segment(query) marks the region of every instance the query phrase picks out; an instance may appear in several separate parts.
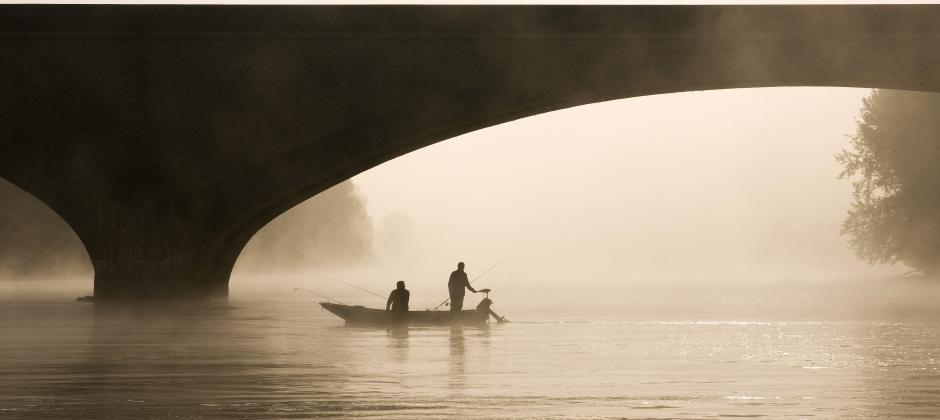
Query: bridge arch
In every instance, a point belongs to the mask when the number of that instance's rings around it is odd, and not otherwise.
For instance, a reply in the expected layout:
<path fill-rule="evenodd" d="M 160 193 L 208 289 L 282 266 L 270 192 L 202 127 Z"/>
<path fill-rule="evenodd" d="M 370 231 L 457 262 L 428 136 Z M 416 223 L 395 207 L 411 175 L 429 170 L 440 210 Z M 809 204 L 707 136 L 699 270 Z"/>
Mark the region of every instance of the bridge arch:
<path fill-rule="evenodd" d="M 498 118 L 470 123 L 453 130 L 444 132 L 435 136 L 428 136 L 425 141 L 402 144 L 399 149 L 388 151 L 379 158 L 360 161 L 358 164 L 338 174 L 325 184 L 318 181 L 305 186 L 302 191 L 280 202 L 270 203 L 272 207 L 264 209 L 260 217 L 253 220 L 239 232 L 231 243 L 242 245 L 236 250 L 233 246 L 231 263 L 233 266 L 244 247 L 258 231 L 284 213 L 311 199 L 324 190 L 381 164 L 440 142 L 450 140 L 465 134 L 521 119 L 558 111 L 599 103 L 647 96 L 696 91 L 747 88 L 782 87 L 834 87 L 871 88 L 875 86 L 891 86 L 891 88 L 910 87 L 915 84 L 903 83 L 865 84 L 857 85 L 799 84 L 791 82 L 780 82 L 782 83 L 730 84 L 714 89 L 696 89 L 669 91 L 654 93 L 614 95 L 607 97 L 596 97 L 589 100 L 572 100 L 545 106 L 540 106 L 505 115 Z M 919 89 L 902 89 L 905 90 L 925 90 L 924 85 L 918 85 Z M 932 91 L 940 93 L 940 89 Z"/>
<path fill-rule="evenodd" d="M 3 223 L 4 234 L 0 242 L 0 280 L 17 282 L 16 290 L 29 291 L 32 283 L 52 284 L 57 285 L 68 283 L 69 291 L 87 294 L 92 293 L 93 268 L 92 261 L 83 243 L 69 223 L 50 206 L 37 197 L 0 177 L 0 202 L 4 202 L 0 219 Z"/>
<path fill-rule="evenodd" d="M 408 152 L 471 131 L 539 113 L 601 101 L 683 91 L 772 86 L 833 86 L 890 88 L 940 92 L 940 7 L 931 5 L 818 6 L 430 7 L 224 7 L 3 6 L 0 16 L 0 76 L 0 124 L 6 131 L 0 156 L 0 175 L 45 198 L 81 237 L 95 266 L 96 295 L 113 301 L 225 295 L 234 261 L 253 234 L 284 211 L 360 172 Z"/>
<path fill-rule="evenodd" d="M 585 105 L 581 105 L 573 107 L 562 108 L 560 111 L 562 114 L 575 108 L 583 107 L 587 107 L 589 108 L 601 104 L 601 102 L 597 102 L 599 103 L 594 103 Z M 530 117 L 525 118 L 538 118 L 543 117 L 546 113 L 555 111 L 548 111 L 543 113 L 536 113 Z M 491 125 L 479 130 L 474 131 L 481 131 L 485 129 L 500 129 L 496 126 L 501 124 L 497 124 L 495 125 Z M 672 95 L 668 94 L 663 94 L 661 95 L 650 95 L 653 96 L 666 96 L 666 98 L 662 98 L 660 102 L 669 100 L 668 97 Z M 628 121 L 632 117 L 628 114 L 622 114 L 624 119 Z M 441 141 L 453 142 L 458 140 L 452 137 Z M 702 95 L 702 97 L 715 98 L 721 96 L 715 95 Z M 774 90 L 772 89 L 765 89 L 757 88 L 752 90 L 762 91 L 763 90 Z M 499 151 L 495 151 L 492 149 L 490 149 L 492 154 L 499 154 Z M 844 114 L 839 114 L 842 119 L 838 120 L 840 121 L 847 116 Z M 802 92 L 807 90 L 805 89 L 794 89 L 794 90 Z M 479 139 L 482 136 L 476 135 L 471 138 Z M 296 207 L 287 210 L 293 212 L 298 208 Z M 821 88 L 814 88 L 813 90 L 825 90 L 827 89 Z M 309 200 L 316 200 L 318 196 L 314 196 Z M 439 159 L 443 156 L 440 154 L 435 154 Z M 861 95 L 861 92 L 856 91 L 855 95 Z M 279 218 L 273 223 L 282 222 Z M 419 149 L 408 153 L 418 152 L 421 150 Z M 518 119 L 514 119 L 509 121 L 510 122 L 519 120 Z M 590 135 L 586 133 L 585 137 L 590 137 Z M 467 136 L 467 140 L 470 140 L 471 136 Z M 468 150 L 466 147 L 460 150 Z M 708 91 L 709 92 L 714 92 L 718 90 Z M 239 260 L 240 265 L 243 260 Z M 648 102 L 638 102 L 641 103 L 650 103 Z M 837 134 L 836 139 L 840 138 Z M 783 121 L 784 120 L 776 119 L 779 121 Z M 636 97 L 631 99 L 637 99 Z M 553 118 L 552 116 L 547 118 Z M 826 156 L 830 156 L 827 153 Z M 744 90 L 749 90 L 747 89 L 741 89 Z M 438 143 L 436 142 L 431 145 Z M 589 131 L 588 129 L 584 131 Z M 429 147 L 428 145 L 424 147 Z M 416 159 L 413 161 L 417 161 Z M 516 149 L 518 148 L 513 148 Z M 454 149 L 449 149 L 452 150 Z"/>

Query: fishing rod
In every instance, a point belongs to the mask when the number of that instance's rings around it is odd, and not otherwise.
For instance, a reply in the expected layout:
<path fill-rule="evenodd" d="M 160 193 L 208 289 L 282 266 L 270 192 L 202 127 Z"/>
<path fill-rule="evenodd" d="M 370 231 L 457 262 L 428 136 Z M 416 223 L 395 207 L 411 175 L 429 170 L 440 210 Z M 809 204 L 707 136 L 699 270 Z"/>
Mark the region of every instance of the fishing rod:
<path fill-rule="evenodd" d="M 336 282 L 355 288 L 364 292 L 369 293 L 384 300 L 386 299 L 386 297 L 374 292 L 343 281 L 337 280 L 333 280 Z"/>
<path fill-rule="evenodd" d="M 344 305 L 346 304 L 336 299 L 331 298 L 325 295 L 315 292 L 314 291 L 302 288 L 295 288 L 292 293 L 294 293 L 299 290 L 313 294 L 322 297 L 340 304 Z"/>
<path fill-rule="evenodd" d="M 503 261 L 501 260 L 477 276 L 472 280 L 469 281 L 470 284 L 482 277 L 490 271 L 492 270 L 502 263 Z M 431 310 L 436 310 L 450 301 L 450 300 L 449 296 L 445 301 L 442 302 L 434 308 Z"/>
<path fill-rule="evenodd" d="M 905 277 L 916 272 L 921 271 L 918 269 L 912 269 L 912 270 L 899 274 L 891 276 L 885 278 L 885 280 Z"/>

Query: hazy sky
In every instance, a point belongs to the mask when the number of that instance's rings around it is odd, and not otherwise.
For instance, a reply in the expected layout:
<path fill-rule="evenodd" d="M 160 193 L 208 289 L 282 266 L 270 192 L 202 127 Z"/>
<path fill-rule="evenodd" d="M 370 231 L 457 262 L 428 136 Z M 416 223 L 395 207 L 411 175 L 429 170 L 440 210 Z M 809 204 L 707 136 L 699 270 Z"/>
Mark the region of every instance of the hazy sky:
<path fill-rule="evenodd" d="M 366 197 L 376 231 L 378 260 L 373 267 L 395 279 L 407 279 L 419 284 L 440 282 L 459 259 L 467 262 L 471 277 L 497 261 L 506 261 L 486 279 L 508 277 L 525 284 L 577 282 L 639 282 L 678 279 L 707 281 L 711 279 L 750 280 L 837 278 L 885 275 L 905 268 L 871 267 L 855 259 L 838 229 L 850 202 L 850 181 L 836 179 L 841 169 L 832 156 L 846 146 L 865 89 L 827 88 L 767 88 L 694 92 L 626 99 L 552 112 L 480 130 L 427 147 L 364 172 L 353 179 Z"/>
<path fill-rule="evenodd" d="M 552 112 L 480 130 L 427 147 L 364 172 L 353 179 L 365 201 L 374 239 L 372 257 L 342 270 L 314 268 L 313 272 L 291 269 L 234 270 L 231 291 L 286 291 L 296 287 L 311 287 L 330 294 L 361 293 L 328 280 L 343 279 L 385 294 L 398 279 L 407 281 L 416 301 L 426 304 L 444 297 L 446 277 L 458 261 L 466 261 L 471 278 L 500 260 L 504 262 L 477 285 L 499 289 L 501 297 L 526 295 L 533 286 L 549 285 L 563 297 L 564 285 L 628 285 L 621 292 L 641 284 L 696 284 L 708 287 L 736 282 L 768 283 L 876 278 L 906 271 L 905 267 L 872 267 L 856 259 L 838 230 L 851 201 L 849 180 L 838 180 L 840 168 L 833 156 L 847 146 L 862 97 L 870 92 L 866 89 L 820 88 L 776 88 L 695 92 L 626 99 Z M 310 246 L 300 239 L 288 248 Z M 614 290 L 597 286 L 592 293 Z M 90 287 L 90 272 L 81 284 Z M 325 246 L 336 246 L 334 237 Z"/>

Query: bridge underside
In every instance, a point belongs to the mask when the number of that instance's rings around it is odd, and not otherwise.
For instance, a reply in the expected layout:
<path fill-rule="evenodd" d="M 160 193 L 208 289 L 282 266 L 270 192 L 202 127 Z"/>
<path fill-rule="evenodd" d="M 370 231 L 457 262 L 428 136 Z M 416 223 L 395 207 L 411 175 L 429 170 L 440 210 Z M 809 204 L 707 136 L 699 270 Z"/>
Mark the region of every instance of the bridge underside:
<path fill-rule="evenodd" d="M 851 86 L 940 91 L 940 6 L 631 6 L 553 7 L 311 6 L 0 6 L 0 143 L 0 176 L 40 198 L 66 220 L 84 242 L 95 269 L 95 296 L 101 300 L 123 301 L 226 296 L 229 273 L 242 247 L 258 229 L 284 211 L 335 184 L 380 163 L 425 146 L 476 129 L 551 110 L 611 99 L 692 90 L 769 86 Z"/>

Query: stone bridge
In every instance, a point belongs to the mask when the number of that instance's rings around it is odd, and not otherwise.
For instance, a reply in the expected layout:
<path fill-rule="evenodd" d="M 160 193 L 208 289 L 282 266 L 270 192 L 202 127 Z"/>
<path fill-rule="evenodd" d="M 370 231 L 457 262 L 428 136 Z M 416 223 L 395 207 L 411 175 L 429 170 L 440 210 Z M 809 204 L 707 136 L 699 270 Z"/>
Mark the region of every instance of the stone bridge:
<path fill-rule="evenodd" d="M 17 6 L 0 6 L 0 176 L 44 201 L 73 228 L 92 258 L 96 299 L 114 301 L 226 296 L 231 269 L 242 248 L 256 231 L 287 209 L 360 172 L 413 150 L 477 129 L 552 110 L 613 99 L 692 90 L 777 86 L 848 86 L 940 91 L 940 7 L 936 6 L 360 6 Z"/>

